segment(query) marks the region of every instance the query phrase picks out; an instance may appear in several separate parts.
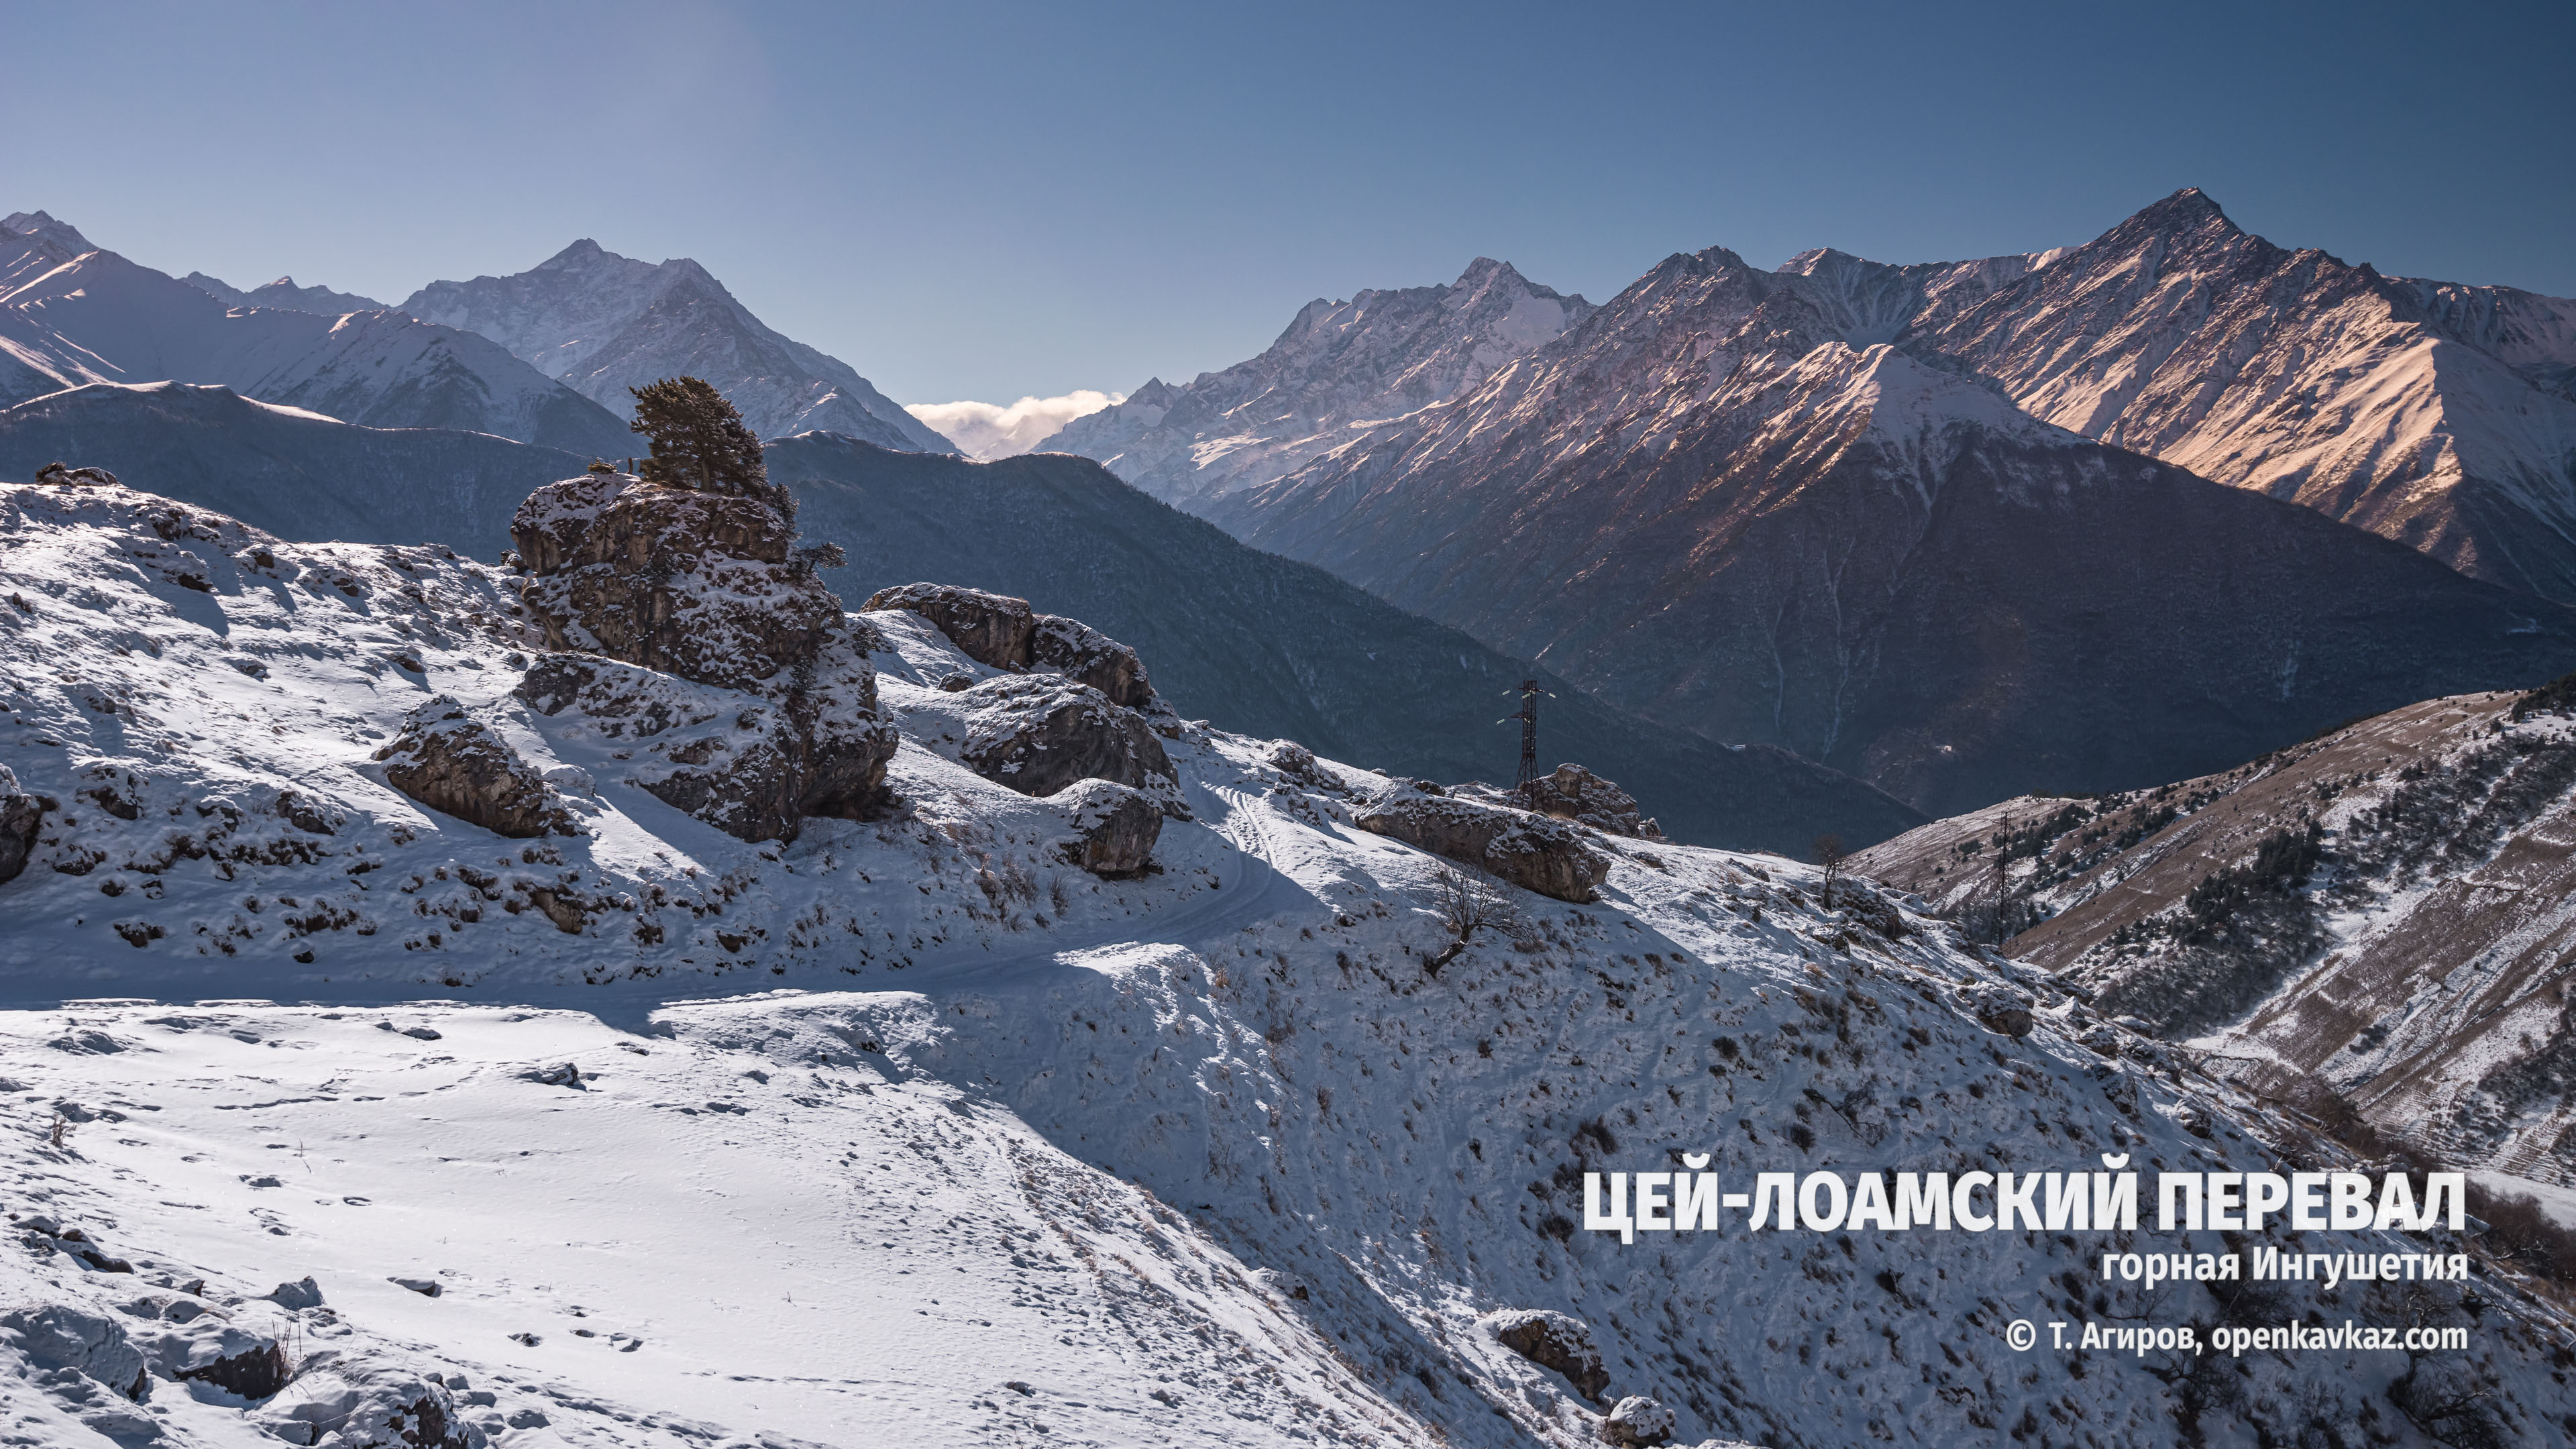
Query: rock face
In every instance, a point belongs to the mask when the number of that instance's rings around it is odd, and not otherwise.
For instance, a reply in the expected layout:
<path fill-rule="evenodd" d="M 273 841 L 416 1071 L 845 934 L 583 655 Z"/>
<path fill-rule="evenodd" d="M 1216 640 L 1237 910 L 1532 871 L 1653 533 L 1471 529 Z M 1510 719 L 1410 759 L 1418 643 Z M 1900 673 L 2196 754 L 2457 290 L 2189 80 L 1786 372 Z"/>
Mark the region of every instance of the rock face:
<path fill-rule="evenodd" d="M 1514 885 L 1563 901 L 1585 904 L 1597 898 L 1597 888 L 1608 874 L 1609 862 L 1584 844 L 1574 825 L 1531 812 L 1454 796 L 1427 781 L 1400 784 L 1369 798 L 1354 811 L 1358 828 L 1394 837 L 1432 853 L 1481 868 Z"/>
<path fill-rule="evenodd" d="M 863 612 L 896 609 L 916 613 L 936 624 L 963 653 L 988 667 L 1013 671 L 1047 670 L 1099 691 L 1113 703 L 1128 708 L 1145 706 L 1154 693 L 1137 651 L 1075 619 L 1035 613 L 1027 600 L 972 589 L 922 583 L 880 590 L 863 605 Z"/>
<path fill-rule="evenodd" d="M 1621 1400 L 1602 1421 L 1600 1437 L 1604 1443 L 1620 1446 L 1651 1446 L 1663 1444 L 1671 1438 L 1675 1425 L 1675 1415 L 1669 1407 L 1654 1399 L 1643 1396 L 1629 1396 Z"/>
<path fill-rule="evenodd" d="M 1997 983 L 1985 982 L 1963 992 L 1962 1000 L 1971 1015 L 1989 1030 L 2010 1037 L 2027 1037 L 2033 1027 L 2032 999 L 2025 994 Z"/>
<path fill-rule="evenodd" d="M 1138 716 L 1089 686 L 1042 676 L 990 678 L 961 693 L 969 712 L 959 759 L 980 774 L 1030 796 L 1049 796 L 1080 779 L 1102 779 L 1133 787 L 1173 780 L 1174 771 L 1154 732 Z"/>
<path fill-rule="evenodd" d="M 1130 709 L 1145 706 L 1154 693 L 1137 651 L 1076 620 L 1056 615 L 1038 615 L 1030 642 L 1034 667 L 1054 670 L 1067 678 L 1098 690 L 1116 704 Z"/>
<path fill-rule="evenodd" d="M 789 557 L 794 533 L 775 507 L 757 499 L 663 487 L 618 474 L 592 474 L 540 488 L 519 508 L 512 534 L 532 578 L 522 595 L 553 648 L 607 656 L 606 660 L 557 655 L 532 668 L 517 695 L 544 715 L 577 707 L 611 738 L 649 740 L 628 779 L 672 805 L 743 840 L 794 839 L 804 817 L 871 819 L 889 804 L 883 777 L 897 737 L 878 714 L 874 674 L 833 593 Z"/>
<path fill-rule="evenodd" d="M 880 590 L 864 602 L 861 611 L 905 610 L 931 620 L 966 656 L 993 669 L 1024 670 L 1032 660 L 1031 641 L 1035 614 L 1027 600 L 961 587 L 919 583 Z"/>
<path fill-rule="evenodd" d="M 1664 835 L 1654 819 L 1642 816 L 1638 802 L 1619 786 L 1596 775 L 1580 764 L 1566 763 L 1518 791 L 1492 791 L 1497 802 L 1519 806 L 1553 818 L 1573 821 L 1608 833 L 1633 838 L 1660 840 Z"/>
<path fill-rule="evenodd" d="M 20 789 L 15 773 L 7 765 L 0 765 L 0 882 L 10 881 L 21 873 L 36 837 L 42 813 L 40 802 Z"/>
<path fill-rule="evenodd" d="M 513 538 L 534 577 L 521 597 L 542 625 L 550 648 L 592 652 L 727 688 L 750 688 L 813 657 L 842 618 L 838 599 L 806 569 L 789 564 L 792 529 L 772 506 L 751 498 L 644 484 L 625 475 L 603 474 L 552 484 L 533 493 L 513 520 Z"/>
<path fill-rule="evenodd" d="M 890 803 L 883 779 L 895 745 L 894 729 L 877 717 L 873 674 L 845 636 L 839 636 L 805 671 L 807 689 L 783 701 L 698 685 L 634 665 L 573 655 L 548 656 L 530 669 L 515 694 L 543 716 L 576 711 L 605 737 L 634 745 L 625 780 L 686 813 L 746 841 L 794 839 L 804 818 L 871 819 Z"/>
<path fill-rule="evenodd" d="M 1600 1402 L 1610 1379 L 1587 1325 L 1569 1315 L 1549 1310 L 1519 1310 L 1492 1315 L 1484 1323 L 1503 1346 L 1538 1365 L 1558 1372 L 1586 1398 Z"/>
<path fill-rule="evenodd" d="M 1109 879 L 1132 878 L 1146 873 L 1151 864 L 1151 853 L 1162 827 L 1163 812 L 1150 798 L 1133 788 L 1104 780 L 1087 780 L 1062 792 L 1071 807 L 1078 839 L 1064 847 L 1067 860 L 1094 874 Z"/>
<path fill-rule="evenodd" d="M 414 710 L 402 733 L 374 756 L 384 763 L 387 783 L 421 805 L 511 838 L 579 834 L 569 812 L 546 782 L 491 727 L 470 716 L 453 697 L 443 695 Z"/>

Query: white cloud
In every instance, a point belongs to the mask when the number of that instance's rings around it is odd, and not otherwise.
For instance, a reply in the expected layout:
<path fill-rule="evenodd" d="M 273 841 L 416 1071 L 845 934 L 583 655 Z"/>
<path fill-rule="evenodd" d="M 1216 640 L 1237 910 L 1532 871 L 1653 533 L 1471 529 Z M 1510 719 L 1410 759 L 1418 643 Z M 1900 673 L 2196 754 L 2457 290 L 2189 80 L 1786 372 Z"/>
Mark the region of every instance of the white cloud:
<path fill-rule="evenodd" d="M 1064 395 L 1046 398 L 1025 396 L 1007 407 L 975 401 L 906 405 L 906 412 L 952 441 L 969 456 L 983 462 L 1030 452 L 1074 419 L 1125 401 L 1125 394 L 1079 389 Z"/>

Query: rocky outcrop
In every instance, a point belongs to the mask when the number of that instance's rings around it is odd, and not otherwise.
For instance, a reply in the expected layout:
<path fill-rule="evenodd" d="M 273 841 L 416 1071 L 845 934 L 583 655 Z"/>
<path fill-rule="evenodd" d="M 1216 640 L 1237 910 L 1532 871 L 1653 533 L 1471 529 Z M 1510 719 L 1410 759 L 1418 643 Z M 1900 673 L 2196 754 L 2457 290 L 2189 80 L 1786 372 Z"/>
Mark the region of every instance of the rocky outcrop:
<path fill-rule="evenodd" d="M 793 558 L 793 529 L 778 509 L 762 499 L 670 488 L 615 474 L 592 474 L 539 488 L 520 508 L 512 526 L 518 552 L 532 576 L 522 595 L 553 647 L 607 658 L 551 657 L 530 670 L 517 695 L 543 715 L 578 708 L 611 738 L 645 740 L 627 780 L 694 817 L 747 841 L 793 840 L 807 817 L 872 819 L 891 803 L 884 781 L 897 733 L 879 717 L 873 671 L 834 594 Z"/>
<path fill-rule="evenodd" d="M 1550 1310 L 1513 1310 L 1487 1316 L 1482 1324 L 1503 1346 L 1531 1362 L 1561 1374 L 1583 1397 L 1599 1403 L 1606 1391 L 1610 1378 L 1587 1324 L 1568 1315 Z"/>
<path fill-rule="evenodd" d="M 22 872 L 35 841 L 42 815 L 42 804 L 32 795 L 21 790 L 14 772 L 7 765 L 0 765 L 0 884 L 13 879 Z"/>
<path fill-rule="evenodd" d="M 2028 1036 L 2034 1026 L 2033 1002 L 2029 995 L 1997 982 L 1981 982 L 1960 988 L 1961 1005 L 1988 1030 L 2009 1037 Z"/>
<path fill-rule="evenodd" d="M 1038 615 L 1031 639 L 1032 667 L 1056 672 L 1071 680 L 1095 688 L 1116 704 L 1130 709 L 1145 706 L 1154 695 L 1138 652 L 1077 620 L 1055 615 Z"/>
<path fill-rule="evenodd" d="M 203 1382 L 248 1400 L 266 1399 L 284 1387 L 290 1375 L 285 1353 L 275 1337 L 245 1330 L 194 1297 L 150 1296 L 122 1306 L 123 1311 L 145 1321 L 128 1331 L 155 1371 L 174 1380 Z"/>
<path fill-rule="evenodd" d="M 1162 827 L 1163 812 L 1153 800 L 1134 788 L 1105 780 L 1086 780 L 1063 791 L 1059 798 L 1070 806 L 1077 839 L 1064 847 L 1067 861 L 1106 879 L 1124 879 L 1142 876 L 1152 867 L 1151 854 Z"/>
<path fill-rule="evenodd" d="M 968 588 L 922 583 L 882 589 L 861 605 L 861 612 L 901 610 L 921 615 L 939 628 L 962 653 L 989 668 L 1024 670 L 1032 660 L 1031 643 L 1035 615 L 1028 601 Z"/>
<path fill-rule="evenodd" d="M 1115 704 L 1128 708 L 1144 707 L 1153 697 L 1152 687 L 1137 651 L 1076 619 L 1034 612 L 1027 600 L 961 587 L 918 583 L 878 591 L 862 607 L 862 611 L 901 610 L 919 614 L 937 626 L 962 653 L 987 667 L 1015 672 L 1048 671 L 1097 690 Z"/>
<path fill-rule="evenodd" d="M 573 655 L 549 656 L 531 668 L 515 693 L 543 716 L 576 711 L 605 737 L 634 744 L 625 780 L 701 821 L 746 841 L 793 839 L 806 817 L 871 819 L 890 804 L 884 776 L 896 744 L 896 731 L 877 716 L 873 673 L 845 640 L 837 640 L 805 672 L 806 688 L 781 701 L 691 684 L 645 668 Z"/>
<path fill-rule="evenodd" d="M 773 506 L 755 498 L 666 487 L 609 474 L 586 476 L 537 489 L 513 518 L 513 539 L 532 576 L 521 595 L 553 649 L 591 652 L 726 688 L 750 688 L 814 659 L 843 617 L 839 601 L 807 568 L 789 561 L 794 531 Z"/>
<path fill-rule="evenodd" d="M 342 1361 L 329 1373 L 300 1379 L 259 1409 L 259 1420 L 268 1433 L 287 1444 L 316 1445 L 327 1442 L 337 1449 L 465 1449 L 489 1442 L 464 1422 L 453 1394 L 436 1377 Z"/>
<path fill-rule="evenodd" d="M 1617 785 L 1598 776 L 1580 764 L 1563 763 L 1550 775 L 1542 776 L 1520 789 L 1520 802 L 1531 809 L 1554 818 L 1572 820 L 1611 834 L 1644 839 L 1663 839 L 1662 832 L 1653 818 L 1642 817 L 1637 801 Z"/>
<path fill-rule="evenodd" d="M 1671 1439 L 1676 1423 L 1674 1412 L 1660 1401 L 1644 1396 L 1624 1397 L 1604 1418 L 1599 1432 L 1602 1442 L 1627 1449 L 1640 1449 L 1665 1443 Z"/>
<path fill-rule="evenodd" d="M 386 783 L 425 807 L 511 838 L 580 833 L 570 814 L 552 788 L 489 726 L 469 715 L 453 697 L 443 695 L 414 710 L 400 735 L 373 756 L 385 764 Z"/>
<path fill-rule="evenodd" d="M 1480 868 L 1516 886 L 1569 903 L 1587 903 L 1597 898 L 1597 889 L 1608 873 L 1609 861 L 1585 845 L 1576 826 L 1533 812 L 1452 795 L 1431 782 L 1406 782 L 1370 797 L 1354 810 L 1357 827 L 1398 839 L 1432 853 Z"/>
<path fill-rule="evenodd" d="M 1098 779 L 1136 787 L 1171 782 L 1175 773 L 1154 732 L 1136 714 L 1112 703 L 1099 689 L 1044 675 L 987 679 L 958 695 L 967 710 L 965 731 L 958 758 L 977 773 L 1029 796 L 1049 796 L 1078 780 Z"/>

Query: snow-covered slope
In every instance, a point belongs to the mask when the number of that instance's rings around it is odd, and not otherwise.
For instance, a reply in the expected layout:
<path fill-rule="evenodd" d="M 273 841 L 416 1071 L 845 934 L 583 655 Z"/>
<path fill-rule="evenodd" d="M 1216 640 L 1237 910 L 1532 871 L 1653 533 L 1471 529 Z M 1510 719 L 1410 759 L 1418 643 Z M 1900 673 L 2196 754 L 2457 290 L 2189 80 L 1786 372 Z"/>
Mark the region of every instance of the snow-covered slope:
<path fill-rule="evenodd" d="M 2287 250 L 2239 230 L 2203 192 L 2183 190 L 1964 311 L 1925 310 L 1904 332 L 1906 342 L 1972 366 L 2037 416 L 2215 480 L 2292 500 L 2421 549 L 2473 575 L 2566 601 L 2576 594 L 2576 301 L 2518 291 L 2387 277 L 2311 248 Z"/>
<path fill-rule="evenodd" d="M 2133 1014 L 2209 1053 L 2213 1066 L 2269 1094 L 2295 1098 L 2321 1085 L 2341 1094 L 2383 1131 L 2445 1159 L 2560 1185 L 2576 1184 L 2576 1104 L 2566 1092 L 2576 1040 L 2563 990 L 2576 911 L 2570 904 L 2576 751 L 2565 686 L 2537 696 L 2490 692 L 2425 701 L 2337 730 L 2222 773 L 2104 799 L 2023 800 L 1912 832 L 1856 856 L 1853 868 L 1923 894 L 1982 930 L 1992 918 L 1999 839 L 2008 849 L 2010 953 L 2097 989 L 2105 1010 Z"/>
<path fill-rule="evenodd" d="M 334 1442 L 344 1445 L 1429 1444 L 1571 1448 L 1599 1441 L 1599 1410 L 1493 1336 L 1498 1311 L 1552 1310 L 1589 1325 L 1610 1390 L 1670 1404 L 1684 1444 L 1716 1433 L 1781 1446 L 2074 1435 L 2097 1445 L 2284 1442 L 2364 1423 L 2385 1443 L 2537 1442 L 2576 1407 L 2548 1360 L 2569 1324 L 2492 1270 L 2472 1284 L 2268 1290 L 2091 1282 L 2103 1250 L 2239 1245 L 2088 1234 L 1601 1234 L 1579 1230 L 1581 1175 L 1712 1153 L 1715 1171 L 2082 1167 L 2119 1152 L 2146 1168 L 2344 1161 L 1915 910 L 1780 860 L 1589 835 L 1610 871 L 1593 905 L 1509 893 L 1506 918 L 1445 959 L 1438 860 L 1349 824 L 1368 774 L 1189 725 L 1165 737 L 1184 806 L 1154 849 L 1162 874 L 1106 881 L 1062 863 L 1059 811 L 958 767 L 951 677 L 990 677 L 915 615 L 867 614 L 902 806 L 876 823 L 814 820 L 793 844 L 735 841 L 623 783 L 634 748 L 576 710 L 536 715 L 512 694 L 532 644 L 503 575 L 431 550 L 292 545 L 127 490 L 0 490 L 0 663 L 9 688 L 0 759 L 50 802 L 28 873 L 0 886 L 0 983 L 29 1008 L 0 1019 L 12 1091 L 51 1109 L 0 1169 L 22 1244 L 6 1251 L 0 1365 L 17 1431 L 49 1444 Z M 582 833 L 507 841 L 396 796 L 368 757 L 433 692 L 446 693 L 541 769 Z M 2236 1359 L 2012 1352 L 2005 1320 L 2279 1322 L 2308 1312 L 2468 1327 L 2477 1350 L 2429 1357 L 2327 1350 Z M 2028 1037 L 1996 1036 L 1974 1016 L 2016 996 L 2038 1008 Z"/>
<path fill-rule="evenodd" d="M 1553 669 L 1616 704 L 1718 737 L 1769 742 L 1854 774 L 1938 815 L 2021 792 L 2133 786 L 2209 769 L 2362 712 L 2468 688 L 2540 682 L 2576 660 L 2576 615 L 2481 584 L 2381 539 L 2044 423 L 1957 369 L 1867 340 L 2014 276 L 2047 277 L 2065 262 L 2041 257 L 1897 269 L 1816 253 L 1769 273 L 1718 247 L 1669 259 L 1564 335 L 1450 401 L 1358 434 L 1278 482 L 1216 499 L 1208 516 L 1258 546 L 1323 566 L 1391 601 Z"/>
<path fill-rule="evenodd" d="M 267 284 L 245 291 L 199 271 L 179 279 L 234 307 L 262 307 L 298 310 L 336 316 L 351 312 L 393 310 L 386 304 L 360 295 L 340 292 L 321 286 L 298 286 L 291 276 L 282 276 Z"/>
<path fill-rule="evenodd" d="M 134 384 L 168 380 L 225 386 L 246 397 L 377 427 L 431 427 L 483 432 L 589 455 L 631 450 L 632 436 L 604 408 L 543 376 L 482 337 L 383 311 L 332 316 L 278 309 L 235 310 L 198 288 L 104 250 L 73 251 L 79 235 L 57 224 L 0 234 L 0 373 L 4 404 L 94 382 Z"/>
<path fill-rule="evenodd" d="M 1177 387 L 1153 379 L 1117 406 L 1071 421 L 1049 441 L 1051 449 L 1092 457 L 1148 493 L 1196 512 L 1234 490 L 1265 484 L 1344 441 L 1350 429 L 1407 414 L 1449 398 L 1578 324 L 1594 305 L 1526 281 L 1507 263 L 1478 257 L 1453 284 L 1361 292 L 1346 301 L 1312 300 L 1267 351 L 1245 362 Z"/>
<path fill-rule="evenodd" d="M 537 485 L 580 470 L 589 457 L 474 431 L 364 428 L 314 413 L 246 399 L 226 387 L 165 382 L 142 385 L 92 383 L 0 409 L 0 480 L 27 481 L 51 461 L 106 468 L 127 485 L 223 512 L 286 537 L 380 543 L 433 541 L 491 560 L 509 547 L 508 520 L 520 501 Z"/>
<path fill-rule="evenodd" d="M 431 283 L 401 304 L 411 316 L 482 335 L 621 415 L 632 407 L 627 389 L 683 373 L 707 379 L 736 404 L 753 430 L 764 437 L 816 430 L 839 432 L 891 447 L 948 453 L 955 446 L 894 404 L 846 364 L 768 328 L 693 259 L 672 259 L 654 265 L 608 252 L 584 238 L 526 273 Z"/>

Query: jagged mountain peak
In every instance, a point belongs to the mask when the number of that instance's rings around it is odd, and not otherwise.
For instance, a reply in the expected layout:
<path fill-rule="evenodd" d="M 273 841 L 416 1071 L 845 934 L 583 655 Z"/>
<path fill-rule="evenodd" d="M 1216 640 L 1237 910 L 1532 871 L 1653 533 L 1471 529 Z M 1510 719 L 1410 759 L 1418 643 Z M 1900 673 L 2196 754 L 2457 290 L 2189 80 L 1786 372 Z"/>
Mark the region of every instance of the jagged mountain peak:
<path fill-rule="evenodd" d="M 52 242 L 65 247 L 77 254 L 98 249 L 75 228 L 41 210 L 15 213 L 0 219 L 0 229 Z"/>
<path fill-rule="evenodd" d="M 507 276 L 435 281 L 406 299 L 404 310 L 428 320 L 479 333 L 592 400 L 619 412 L 630 406 L 629 387 L 680 374 L 702 376 L 735 402 L 749 426 L 762 436 L 783 436 L 827 427 L 898 448 L 946 453 L 953 445 L 886 398 L 850 366 L 768 328 L 697 261 L 683 257 L 652 264 L 608 250 L 584 237 L 528 271 Z"/>

